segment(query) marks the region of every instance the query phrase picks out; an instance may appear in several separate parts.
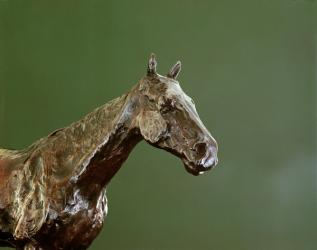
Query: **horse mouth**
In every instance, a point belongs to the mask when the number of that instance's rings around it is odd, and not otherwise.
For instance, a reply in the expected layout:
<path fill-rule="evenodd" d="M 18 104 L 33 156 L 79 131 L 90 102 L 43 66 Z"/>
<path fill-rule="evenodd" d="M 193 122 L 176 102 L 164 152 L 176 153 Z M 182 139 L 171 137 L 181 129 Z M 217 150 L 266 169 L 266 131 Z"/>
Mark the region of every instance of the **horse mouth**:
<path fill-rule="evenodd" d="M 198 170 L 191 165 L 186 164 L 185 162 L 184 165 L 187 172 L 195 176 L 201 175 L 205 173 L 206 171 L 207 170 L 203 171 L 204 170 L 200 171 Z"/>
<path fill-rule="evenodd" d="M 217 158 L 211 157 L 207 157 L 209 158 L 204 158 L 198 161 L 191 161 L 185 158 L 182 159 L 183 163 L 185 167 L 186 171 L 195 176 L 204 174 L 205 172 L 209 171 L 215 167 L 216 166 L 218 162 Z"/>

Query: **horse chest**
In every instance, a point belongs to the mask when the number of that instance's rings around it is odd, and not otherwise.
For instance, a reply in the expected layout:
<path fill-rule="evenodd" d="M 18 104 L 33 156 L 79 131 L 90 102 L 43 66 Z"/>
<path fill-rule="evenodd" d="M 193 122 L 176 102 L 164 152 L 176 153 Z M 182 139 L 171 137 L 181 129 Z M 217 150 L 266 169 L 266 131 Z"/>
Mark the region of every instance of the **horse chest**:
<path fill-rule="evenodd" d="M 86 249 L 98 235 L 102 228 L 103 222 L 107 212 L 107 202 L 105 198 L 105 194 L 102 194 L 95 199 L 89 201 L 85 200 L 78 200 L 74 203 L 68 204 L 63 211 L 57 217 L 54 211 L 50 211 L 48 215 L 55 219 L 49 219 L 46 224 L 37 237 L 41 241 L 41 245 L 46 249 Z M 41 240 L 44 238 L 44 241 Z"/>

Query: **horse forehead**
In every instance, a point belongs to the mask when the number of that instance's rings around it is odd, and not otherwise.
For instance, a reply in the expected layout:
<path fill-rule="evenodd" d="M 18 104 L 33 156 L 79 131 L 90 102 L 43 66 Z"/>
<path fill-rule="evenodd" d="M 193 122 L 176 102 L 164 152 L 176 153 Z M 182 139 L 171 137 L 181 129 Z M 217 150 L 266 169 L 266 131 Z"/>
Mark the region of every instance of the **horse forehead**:
<path fill-rule="evenodd" d="M 165 93 L 166 97 L 171 98 L 176 98 L 186 102 L 192 103 L 192 101 L 190 97 L 184 92 L 177 81 L 163 77 L 162 76 L 161 81 L 165 83 L 166 87 L 166 91 Z"/>
<path fill-rule="evenodd" d="M 184 92 L 178 83 L 170 83 L 166 90 L 166 97 L 170 99 L 175 99 L 175 98 L 180 102 L 186 105 L 187 106 L 194 106 L 194 105 L 191 98 Z"/>

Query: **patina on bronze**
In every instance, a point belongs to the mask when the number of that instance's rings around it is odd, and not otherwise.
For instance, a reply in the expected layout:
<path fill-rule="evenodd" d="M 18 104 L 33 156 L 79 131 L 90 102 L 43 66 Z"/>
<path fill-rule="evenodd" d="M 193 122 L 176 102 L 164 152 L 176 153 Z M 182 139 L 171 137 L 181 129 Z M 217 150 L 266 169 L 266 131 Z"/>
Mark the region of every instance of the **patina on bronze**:
<path fill-rule="evenodd" d="M 183 162 L 187 171 L 194 175 L 201 174 L 217 165 L 217 143 L 202 123 L 197 113 L 192 99 L 185 94 L 176 80 L 181 68 L 181 63 L 177 62 L 165 77 L 156 73 L 156 58 L 152 54 L 148 64 L 147 74 L 127 93 L 94 110 L 82 119 L 39 140 L 26 149 L 19 151 L 0 149 L 0 246 L 7 246 L 19 249 L 87 249 L 101 230 L 107 211 L 107 202 L 105 194 L 105 188 L 124 162 L 135 145 L 143 139 L 152 145 L 170 152 L 180 158 Z"/>

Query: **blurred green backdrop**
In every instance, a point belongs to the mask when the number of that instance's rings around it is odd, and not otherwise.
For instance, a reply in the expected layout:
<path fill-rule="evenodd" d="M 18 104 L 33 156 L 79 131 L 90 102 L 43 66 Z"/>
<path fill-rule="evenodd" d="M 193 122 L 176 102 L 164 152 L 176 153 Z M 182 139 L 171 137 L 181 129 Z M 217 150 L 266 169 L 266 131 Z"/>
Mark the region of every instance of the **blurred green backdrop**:
<path fill-rule="evenodd" d="M 138 145 L 108 188 L 109 213 L 103 230 L 90 249 L 139 250 L 213 249 L 220 250 L 265 250 L 316 249 L 316 119 L 316 3 L 312 0 L 206 1 L 183 0 L 157 1 L 110 1 L 94 0 L 88 1 L 0 0 L 0 146 L 8 148 L 23 148 L 43 136 L 78 119 L 96 107 L 128 91 L 145 73 L 148 56 L 152 52 L 157 53 L 159 73 L 164 74 L 179 58 L 184 66 L 179 79 L 184 89 L 195 101 L 201 118 L 219 143 L 219 168 L 203 176 L 193 177 L 186 173 L 180 161 L 167 153 L 153 148 L 144 143 Z"/>

